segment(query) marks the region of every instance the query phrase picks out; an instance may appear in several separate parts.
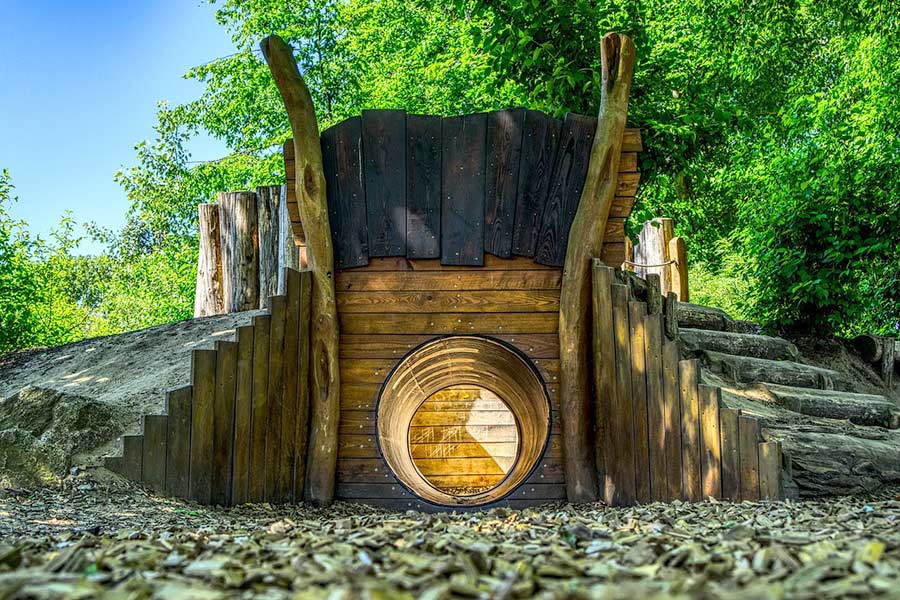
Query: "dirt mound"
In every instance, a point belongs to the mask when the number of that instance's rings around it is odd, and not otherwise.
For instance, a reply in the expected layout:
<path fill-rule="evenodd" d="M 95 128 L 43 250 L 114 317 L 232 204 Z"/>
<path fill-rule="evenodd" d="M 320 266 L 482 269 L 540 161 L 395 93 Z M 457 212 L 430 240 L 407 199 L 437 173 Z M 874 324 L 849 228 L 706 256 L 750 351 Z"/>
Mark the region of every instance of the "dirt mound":
<path fill-rule="evenodd" d="M 256 311 L 183 321 L 113 336 L 91 339 L 59 347 L 34 350 L 0 357 L 0 486 L 19 486 L 45 482 L 63 474 L 74 464 L 91 464 L 100 456 L 111 453 L 122 434 L 139 433 L 141 415 L 164 412 L 165 390 L 189 383 L 190 353 L 194 348 L 211 348 L 216 340 L 232 340 L 235 327 L 249 323 Z"/>

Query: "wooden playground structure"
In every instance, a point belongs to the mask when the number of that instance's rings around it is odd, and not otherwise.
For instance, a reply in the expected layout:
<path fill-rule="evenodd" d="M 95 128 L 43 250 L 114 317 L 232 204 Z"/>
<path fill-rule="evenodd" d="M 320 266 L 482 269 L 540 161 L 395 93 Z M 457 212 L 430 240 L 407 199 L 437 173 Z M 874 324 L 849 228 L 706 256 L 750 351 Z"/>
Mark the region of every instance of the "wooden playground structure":
<path fill-rule="evenodd" d="M 284 206 L 295 246 L 302 247 L 308 270 L 282 269 L 278 282 L 257 285 L 257 299 L 248 300 L 226 285 L 225 302 L 237 310 L 264 306 L 268 311 L 212 350 L 194 350 L 190 385 L 168 393 L 167 414 L 145 416 L 143 436 L 125 436 L 123 456 L 106 459 L 108 467 L 161 492 L 207 504 L 350 500 L 401 509 L 433 510 L 603 500 L 616 505 L 672 500 L 780 498 L 782 461 L 780 445 L 762 440 L 758 420 L 721 407 L 720 389 L 700 384 L 698 362 L 679 358 L 675 298 L 686 300 L 686 281 L 663 281 L 653 272 L 642 278 L 617 268 L 626 263 L 625 227 L 639 182 L 640 131 L 625 128 L 635 49 L 627 37 L 609 33 L 602 41 L 602 99 L 598 117 L 569 114 L 559 120 L 536 110 L 514 109 L 450 117 L 408 114 L 398 110 L 367 110 L 319 133 L 313 106 L 289 46 L 272 36 L 261 45 L 289 115 L 294 137 L 284 147 L 287 190 Z M 684 247 L 676 241 L 667 260 L 685 269 Z M 243 257 L 241 235 L 219 249 Z"/>

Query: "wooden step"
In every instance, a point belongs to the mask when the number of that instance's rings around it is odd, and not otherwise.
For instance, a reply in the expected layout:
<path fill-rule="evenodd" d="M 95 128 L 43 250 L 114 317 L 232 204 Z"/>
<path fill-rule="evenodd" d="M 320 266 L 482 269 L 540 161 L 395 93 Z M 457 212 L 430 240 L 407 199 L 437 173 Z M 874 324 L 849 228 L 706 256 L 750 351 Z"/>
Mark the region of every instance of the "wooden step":
<path fill-rule="evenodd" d="M 760 334 L 761 328 L 758 324 L 746 321 L 735 320 L 723 310 L 696 304 L 677 302 L 676 310 L 679 326 L 686 328 L 700 329 L 739 333 Z"/>
<path fill-rule="evenodd" d="M 705 368 L 715 373 L 738 383 L 753 383 L 765 381 L 781 385 L 828 390 L 846 390 L 846 384 L 843 380 L 841 374 L 835 371 L 791 361 L 777 361 L 761 358 L 734 355 L 707 350 L 703 350 L 696 353 Z"/>
<path fill-rule="evenodd" d="M 797 413 L 815 417 L 848 420 L 856 425 L 885 427 L 891 429 L 900 428 L 900 409 L 895 402 L 883 396 L 828 390 L 818 390 L 780 385 L 764 382 L 761 386 L 774 402 L 787 409 Z"/>
<path fill-rule="evenodd" d="M 720 331 L 686 328 L 681 328 L 679 337 L 682 349 L 688 353 L 694 353 L 705 350 L 740 356 L 745 356 L 773 360 L 798 361 L 799 353 L 796 347 L 785 339 L 753 334 L 743 334 Z"/>

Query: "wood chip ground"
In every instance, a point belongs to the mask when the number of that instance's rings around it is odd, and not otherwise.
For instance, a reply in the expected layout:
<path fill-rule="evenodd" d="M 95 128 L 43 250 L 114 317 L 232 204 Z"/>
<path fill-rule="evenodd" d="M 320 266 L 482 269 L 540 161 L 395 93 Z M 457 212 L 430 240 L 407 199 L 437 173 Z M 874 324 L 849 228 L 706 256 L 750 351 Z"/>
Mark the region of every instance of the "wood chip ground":
<path fill-rule="evenodd" d="M 250 505 L 228 510 L 210 509 L 158 497 L 115 480 L 101 480 L 85 473 L 69 477 L 57 488 L 0 491 L 0 598 L 327 598 L 332 599 L 479 598 L 780 598 L 897 597 L 900 592 L 900 499 L 895 491 L 868 498 L 836 498 L 814 502 L 657 504 L 614 510 L 600 504 L 579 506 L 555 505 L 517 511 L 504 509 L 462 514 L 392 513 L 340 502 L 328 510 Z"/>

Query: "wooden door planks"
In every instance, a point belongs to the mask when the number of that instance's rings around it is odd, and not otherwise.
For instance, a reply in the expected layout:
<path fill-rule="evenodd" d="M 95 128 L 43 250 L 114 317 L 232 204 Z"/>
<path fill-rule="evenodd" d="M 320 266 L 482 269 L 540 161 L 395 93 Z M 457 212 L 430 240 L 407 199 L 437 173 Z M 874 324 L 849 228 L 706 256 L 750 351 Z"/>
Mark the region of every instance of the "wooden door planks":
<path fill-rule="evenodd" d="M 334 243 L 335 261 L 337 269 L 361 266 L 368 264 L 369 249 L 365 185 L 363 175 L 362 125 L 360 117 L 352 117 L 322 132 L 321 141 L 323 168 L 325 175 L 329 222 Z"/>
<path fill-rule="evenodd" d="M 485 169 L 487 114 L 482 113 L 442 119 L 442 155 L 441 264 L 478 266 L 483 264 L 484 237 Z"/>
<path fill-rule="evenodd" d="M 442 129 L 440 117 L 424 115 L 407 115 L 406 121 L 407 127 L 407 174 L 406 251 L 408 259 L 440 258 L 441 212 Z"/>
<path fill-rule="evenodd" d="M 484 229 L 484 250 L 500 257 L 511 257 L 516 209 L 517 189 L 520 169 L 525 111 L 521 109 L 493 111 L 487 115 L 487 155 L 485 192 Z"/>
<path fill-rule="evenodd" d="M 407 252 L 406 210 L 407 206 L 407 160 L 406 113 L 402 110 L 363 110 L 361 120 L 364 177 L 365 183 L 365 204 L 367 212 L 368 246 L 369 257 L 404 256 Z"/>

